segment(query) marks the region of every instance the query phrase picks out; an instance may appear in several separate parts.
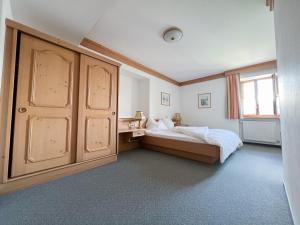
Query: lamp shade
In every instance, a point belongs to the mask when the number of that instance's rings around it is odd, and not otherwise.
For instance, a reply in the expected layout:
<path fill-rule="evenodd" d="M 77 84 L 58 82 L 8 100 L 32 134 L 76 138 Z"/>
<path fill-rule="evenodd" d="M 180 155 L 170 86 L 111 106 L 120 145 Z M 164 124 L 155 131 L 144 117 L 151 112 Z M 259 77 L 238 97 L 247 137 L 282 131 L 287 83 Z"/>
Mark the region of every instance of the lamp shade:
<path fill-rule="evenodd" d="M 181 120 L 181 114 L 179 113 L 175 113 L 174 118 L 176 120 Z"/>
<path fill-rule="evenodd" d="M 136 111 L 135 118 L 135 119 L 140 120 L 141 120 L 145 119 L 145 116 L 143 112 L 141 111 Z"/>

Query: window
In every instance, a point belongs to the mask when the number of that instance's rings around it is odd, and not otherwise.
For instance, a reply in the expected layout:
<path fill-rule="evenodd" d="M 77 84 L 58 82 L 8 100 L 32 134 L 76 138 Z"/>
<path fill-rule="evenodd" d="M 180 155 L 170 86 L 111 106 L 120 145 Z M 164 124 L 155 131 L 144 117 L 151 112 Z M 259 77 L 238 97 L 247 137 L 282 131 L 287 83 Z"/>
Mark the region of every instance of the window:
<path fill-rule="evenodd" d="M 277 77 L 274 75 L 263 75 L 254 77 L 241 79 L 241 87 L 242 107 L 243 117 L 279 117 L 279 101 L 277 81 Z"/>

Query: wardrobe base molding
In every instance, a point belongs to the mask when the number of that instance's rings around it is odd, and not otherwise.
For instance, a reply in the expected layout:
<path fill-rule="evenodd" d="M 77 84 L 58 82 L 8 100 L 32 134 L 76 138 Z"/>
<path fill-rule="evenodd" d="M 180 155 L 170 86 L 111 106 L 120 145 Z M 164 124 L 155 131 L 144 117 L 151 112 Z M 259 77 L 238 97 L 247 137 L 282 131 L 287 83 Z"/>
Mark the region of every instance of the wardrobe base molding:
<path fill-rule="evenodd" d="M 44 183 L 64 177 L 70 175 L 87 170 L 108 164 L 117 161 L 117 155 L 111 155 L 113 156 L 108 156 L 104 158 L 101 158 L 93 160 L 76 163 L 68 165 L 47 170 L 39 172 L 32 174 L 24 175 L 24 176 L 10 179 L 6 182 L 8 183 L 0 184 L 0 195 L 6 194 L 12 192 L 27 188 L 35 185 Z"/>

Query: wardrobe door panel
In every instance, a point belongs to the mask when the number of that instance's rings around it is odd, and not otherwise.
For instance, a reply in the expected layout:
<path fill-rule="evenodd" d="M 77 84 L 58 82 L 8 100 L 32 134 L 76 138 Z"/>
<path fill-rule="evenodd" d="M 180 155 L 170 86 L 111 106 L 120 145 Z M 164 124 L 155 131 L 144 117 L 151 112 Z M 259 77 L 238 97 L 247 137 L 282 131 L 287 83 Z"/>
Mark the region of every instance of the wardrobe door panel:
<path fill-rule="evenodd" d="M 78 117 L 78 136 L 77 140 L 78 146 L 77 160 L 80 161 L 116 154 L 116 118 L 117 96 L 117 84 L 118 68 L 115 66 L 88 56 L 81 55 L 80 83 L 80 87 Z"/>
<path fill-rule="evenodd" d="M 71 104 L 72 88 L 73 61 L 71 61 L 66 58 L 62 54 L 58 54 L 58 52 L 49 50 L 35 50 L 34 48 L 33 52 L 32 69 L 31 92 L 31 96 L 30 103 L 35 106 L 48 107 L 59 107 L 63 108 L 68 106 Z"/>
<path fill-rule="evenodd" d="M 76 53 L 25 34 L 21 34 L 17 90 L 13 149 L 12 154 L 12 175 L 13 177 L 59 166 L 69 164 L 75 161 L 76 135 L 77 106 L 79 62 L 79 55 Z"/>
<path fill-rule="evenodd" d="M 26 154 L 28 155 L 27 160 L 31 162 L 36 162 L 48 160 L 62 157 L 70 151 L 70 143 L 71 139 L 70 134 L 70 118 L 38 117 L 34 116 L 29 119 L 28 147 Z"/>
<path fill-rule="evenodd" d="M 112 90 L 111 89 L 112 87 L 111 82 L 112 76 L 109 71 L 105 69 L 105 68 L 98 65 L 91 65 L 87 67 L 88 71 L 88 83 L 87 92 L 88 90 L 87 97 L 87 106 L 89 109 L 102 110 L 109 110 L 111 102 L 111 94 Z M 101 99 L 101 101 L 98 100 Z"/>
<path fill-rule="evenodd" d="M 92 118 L 87 118 L 86 121 L 86 147 L 85 147 L 87 152 L 105 151 L 109 151 L 108 152 L 109 155 L 110 151 L 107 146 L 109 146 L 110 142 L 110 129 L 111 131 L 110 123 L 110 119 L 108 118 L 99 118 L 96 117 Z"/>

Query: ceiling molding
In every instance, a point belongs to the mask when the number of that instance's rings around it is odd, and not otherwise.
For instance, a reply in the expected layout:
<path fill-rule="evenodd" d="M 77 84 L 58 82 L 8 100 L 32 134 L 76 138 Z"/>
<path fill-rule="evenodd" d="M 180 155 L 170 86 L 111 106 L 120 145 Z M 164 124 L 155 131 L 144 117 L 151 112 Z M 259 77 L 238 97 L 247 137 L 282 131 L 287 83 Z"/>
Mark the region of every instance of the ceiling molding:
<path fill-rule="evenodd" d="M 202 77 L 195 79 L 182 82 L 180 82 L 179 86 L 184 86 L 193 84 L 207 81 L 223 78 L 225 78 L 225 73 L 221 73 L 217 74 L 211 75 L 203 77 Z"/>
<path fill-rule="evenodd" d="M 83 38 L 80 44 L 85 47 L 95 51 L 109 57 L 119 61 L 133 67 L 149 74 L 158 78 L 179 86 L 180 84 L 179 82 L 173 79 L 169 78 L 169 77 L 154 70 L 129 58 L 128 57 L 121 54 L 102 45 L 87 38 Z"/>
<path fill-rule="evenodd" d="M 229 75 L 254 71 L 256 70 L 269 68 L 277 66 L 277 61 L 275 60 L 270 61 L 252 65 L 239 68 L 212 75 L 201 77 L 196 79 L 179 82 L 146 66 L 135 61 L 121 54 L 102 45 L 87 38 L 83 38 L 80 44 L 85 47 L 104 55 L 119 61 L 140 70 L 158 78 L 179 86 L 184 86 L 197 83 L 218 79 L 223 78 Z"/>
<path fill-rule="evenodd" d="M 273 61 L 269 61 L 261 63 L 248 66 L 242 67 L 236 69 L 225 71 L 225 74 L 226 76 L 234 74 L 243 73 L 251 72 L 256 70 L 260 70 L 270 68 L 276 68 L 277 66 L 277 60 L 271 60 Z"/>
<path fill-rule="evenodd" d="M 269 61 L 261 63 L 248 66 L 242 67 L 235 69 L 226 71 L 222 73 L 206 76 L 195 79 L 182 82 L 179 83 L 179 86 L 184 86 L 203 82 L 212 80 L 217 79 L 223 78 L 227 76 L 236 74 L 250 72 L 254 71 L 259 70 L 270 68 L 276 68 L 277 66 L 277 61 L 275 60 L 271 60 L 273 61 Z"/>

